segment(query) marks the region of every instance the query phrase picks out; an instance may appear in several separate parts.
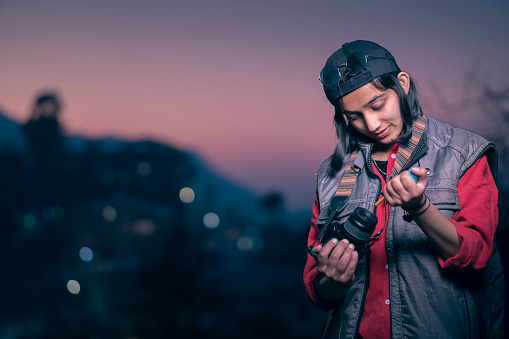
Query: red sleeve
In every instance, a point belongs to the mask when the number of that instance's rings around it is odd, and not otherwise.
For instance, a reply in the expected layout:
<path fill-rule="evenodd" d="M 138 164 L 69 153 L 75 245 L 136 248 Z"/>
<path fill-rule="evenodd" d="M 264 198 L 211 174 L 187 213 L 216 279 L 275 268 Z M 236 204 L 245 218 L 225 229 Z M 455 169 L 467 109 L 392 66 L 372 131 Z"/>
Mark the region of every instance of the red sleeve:
<path fill-rule="evenodd" d="M 303 277 L 306 290 L 311 301 L 317 306 L 325 310 L 331 309 L 332 304 L 318 295 L 315 290 L 314 283 L 318 275 L 315 259 L 308 253 Z M 315 202 L 313 206 L 313 213 L 311 221 L 311 228 L 309 233 L 307 242 L 308 246 L 312 245 L 317 237 L 320 231 L 316 223 L 318 219 L 320 211 L 318 196 L 316 194 Z"/>
<path fill-rule="evenodd" d="M 456 227 L 460 242 L 460 248 L 457 255 L 446 260 L 442 258 L 438 258 L 439 263 L 443 268 L 452 267 L 459 269 L 469 267 L 476 269 L 483 268 L 491 256 L 493 248 L 494 237 L 498 221 L 498 190 L 490 171 L 486 156 L 483 156 L 470 168 L 458 182 L 458 193 L 460 208 L 451 220 Z"/>

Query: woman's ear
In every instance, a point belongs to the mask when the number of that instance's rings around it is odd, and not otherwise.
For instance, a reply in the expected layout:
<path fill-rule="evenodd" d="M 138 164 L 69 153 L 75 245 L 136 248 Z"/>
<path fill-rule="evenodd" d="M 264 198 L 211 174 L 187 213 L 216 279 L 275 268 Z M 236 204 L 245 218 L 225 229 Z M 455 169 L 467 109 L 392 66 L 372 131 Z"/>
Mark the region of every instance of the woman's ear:
<path fill-rule="evenodd" d="M 398 80 L 403 89 L 404 89 L 405 95 L 407 95 L 409 91 L 410 85 L 410 77 L 408 73 L 404 72 L 400 72 L 398 75 Z"/>

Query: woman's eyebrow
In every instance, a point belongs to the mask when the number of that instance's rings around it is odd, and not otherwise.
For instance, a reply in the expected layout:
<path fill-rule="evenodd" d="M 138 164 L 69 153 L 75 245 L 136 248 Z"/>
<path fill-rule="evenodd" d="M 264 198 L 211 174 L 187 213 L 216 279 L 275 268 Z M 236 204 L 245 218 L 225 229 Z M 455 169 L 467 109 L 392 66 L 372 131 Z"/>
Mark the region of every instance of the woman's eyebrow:
<path fill-rule="evenodd" d="M 381 93 L 383 94 L 378 95 L 373 98 L 367 103 L 364 105 L 364 109 L 365 108 L 378 99 L 386 95 L 384 94 L 386 93 Z"/>
<path fill-rule="evenodd" d="M 378 99 L 386 95 L 384 94 L 386 93 L 381 93 L 383 94 L 378 95 L 373 98 L 363 106 L 365 108 L 369 106 L 372 103 Z M 344 114 L 356 114 L 359 112 L 353 111 L 348 111 L 344 110 L 343 113 Z"/>

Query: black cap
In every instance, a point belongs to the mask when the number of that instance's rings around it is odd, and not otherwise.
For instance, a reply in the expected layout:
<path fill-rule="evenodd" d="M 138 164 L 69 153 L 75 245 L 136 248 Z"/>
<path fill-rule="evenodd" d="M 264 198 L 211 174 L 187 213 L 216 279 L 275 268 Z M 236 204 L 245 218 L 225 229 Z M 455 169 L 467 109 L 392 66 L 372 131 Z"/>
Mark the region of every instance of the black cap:
<path fill-rule="evenodd" d="M 329 86 L 324 85 L 324 90 L 328 100 L 333 104 L 338 99 L 382 75 L 393 72 L 399 72 L 400 70 L 394 58 L 390 52 L 381 46 L 373 42 L 361 40 L 346 43 L 329 57 L 321 74 L 328 69 L 333 69 L 335 73 L 339 67 L 340 74 L 338 81 Z M 352 73 L 346 68 L 348 60 L 348 66 L 358 66 L 359 72 Z M 362 65 L 353 65 L 359 61 Z M 364 58 L 364 55 L 368 59 L 361 60 L 360 57 Z"/>

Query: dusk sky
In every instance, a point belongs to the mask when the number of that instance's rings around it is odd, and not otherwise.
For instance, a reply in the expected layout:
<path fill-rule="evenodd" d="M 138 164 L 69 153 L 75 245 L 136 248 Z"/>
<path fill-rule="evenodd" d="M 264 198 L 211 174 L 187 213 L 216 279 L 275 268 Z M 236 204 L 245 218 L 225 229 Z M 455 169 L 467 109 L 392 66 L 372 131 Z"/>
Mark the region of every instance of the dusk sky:
<path fill-rule="evenodd" d="M 63 99 L 64 107 L 62 121 L 67 134 L 91 137 L 115 136 L 133 140 L 148 138 L 199 154 L 215 171 L 237 184 L 260 194 L 276 190 L 282 192 L 290 209 L 311 209 L 314 198 L 314 171 L 331 153 L 336 141 L 332 123 L 333 109 L 324 96 L 318 75 L 327 58 L 345 42 L 360 39 L 375 41 L 390 50 L 403 70 L 407 71 L 417 80 L 426 114 L 457 126 L 478 131 L 483 128 L 483 120 L 473 112 L 460 116 L 446 115 L 434 99 L 432 88 L 437 85 L 452 102 L 462 99 L 465 73 L 475 66 L 498 81 L 507 83 L 509 71 L 509 2 L 504 0 L 471 1 L 318 1 L 291 0 L 225 1 L 108 1 L 0 0 L 0 109 L 19 122 L 26 122 L 36 93 L 48 89 L 57 91 Z"/>

